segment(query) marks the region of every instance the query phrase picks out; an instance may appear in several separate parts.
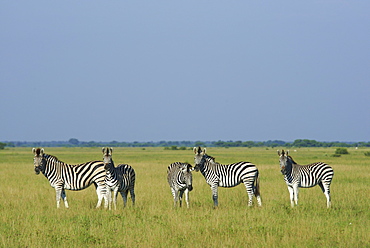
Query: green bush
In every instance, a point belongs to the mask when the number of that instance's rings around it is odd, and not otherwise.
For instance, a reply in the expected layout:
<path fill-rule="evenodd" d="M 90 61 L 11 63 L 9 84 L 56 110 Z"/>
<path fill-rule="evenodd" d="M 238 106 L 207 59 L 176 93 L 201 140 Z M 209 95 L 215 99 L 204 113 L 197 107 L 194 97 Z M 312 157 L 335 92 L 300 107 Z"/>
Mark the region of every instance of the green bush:
<path fill-rule="evenodd" d="M 345 148 L 337 148 L 335 152 L 335 154 L 341 154 L 339 155 L 345 154 L 349 154 L 348 150 Z"/>
<path fill-rule="evenodd" d="M 4 149 L 4 147 L 8 144 L 0 142 L 0 149 Z"/>
<path fill-rule="evenodd" d="M 175 146 L 165 147 L 164 146 L 164 150 L 178 150 L 178 147 L 174 145 Z"/>
<path fill-rule="evenodd" d="M 370 152 L 368 151 L 369 152 L 364 152 L 365 157 L 366 156 L 370 156 Z"/>

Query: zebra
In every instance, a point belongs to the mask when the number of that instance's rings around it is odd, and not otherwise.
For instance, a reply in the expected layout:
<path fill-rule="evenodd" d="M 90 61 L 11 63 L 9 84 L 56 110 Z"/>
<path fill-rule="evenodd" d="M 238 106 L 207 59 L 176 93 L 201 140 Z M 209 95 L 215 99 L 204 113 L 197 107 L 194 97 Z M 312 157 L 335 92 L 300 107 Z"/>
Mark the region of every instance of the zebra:
<path fill-rule="evenodd" d="M 281 172 L 284 176 L 284 179 L 287 185 L 290 194 L 291 208 L 298 204 L 298 188 L 309 188 L 314 186 L 319 185 L 326 197 L 327 201 L 327 208 L 330 208 L 331 206 L 330 185 L 334 175 L 333 169 L 328 165 L 322 162 L 318 162 L 306 165 L 301 165 L 297 164 L 289 154 L 289 150 L 285 153 L 283 149 L 281 153 L 278 149 L 279 160 L 280 164 Z"/>
<path fill-rule="evenodd" d="M 135 205 L 135 194 L 134 190 L 135 182 L 135 172 L 133 168 L 129 165 L 125 164 L 121 164 L 115 167 L 113 162 L 112 157 L 113 148 L 102 148 L 103 156 L 104 168 L 106 171 L 106 176 L 105 181 L 108 191 L 109 205 L 109 209 L 111 209 L 111 204 L 112 200 L 111 191 L 113 191 L 113 200 L 114 208 L 116 211 L 117 197 L 119 191 L 124 201 L 124 207 L 126 207 L 128 191 L 130 193 L 133 205 Z"/>
<path fill-rule="evenodd" d="M 181 208 L 182 204 L 182 198 L 184 192 L 185 194 L 185 199 L 187 206 L 188 209 L 189 207 L 189 191 L 192 191 L 193 187 L 192 186 L 192 175 L 191 171 L 193 170 L 191 165 L 187 163 L 176 162 L 171 164 L 170 164 L 167 169 L 167 180 L 171 190 L 174 200 L 174 207 L 176 207 L 177 203 L 178 199 Z"/>
<path fill-rule="evenodd" d="M 65 207 L 69 208 L 65 191 L 66 189 L 76 191 L 84 189 L 94 183 L 98 197 L 97 209 L 101 206 L 102 199 L 104 198 L 105 202 L 105 208 L 109 207 L 106 194 L 106 188 L 104 180 L 106 174 L 104 169 L 104 165 L 102 161 L 92 161 L 76 165 L 71 165 L 61 161 L 56 157 L 51 155 L 45 154 L 43 148 L 33 148 L 32 150 L 34 154 L 34 169 L 37 176 L 41 171 L 56 191 L 56 198 L 57 208 L 60 208 L 60 199 L 63 199 Z"/>
<path fill-rule="evenodd" d="M 210 156 L 206 154 L 206 149 L 202 150 L 201 147 L 194 147 L 195 159 L 194 157 L 195 165 L 194 169 L 198 171 L 200 170 L 206 181 L 210 186 L 212 191 L 212 195 L 214 204 L 214 208 L 218 208 L 218 187 L 234 187 L 242 183 L 245 185 L 249 200 L 248 201 L 248 206 L 252 206 L 253 194 L 256 196 L 258 205 L 262 207 L 262 203 L 259 188 L 259 172 L 256 166 L 249 162 L 241 162 L 225 165 L 215 162 L 215 158 Z"/>

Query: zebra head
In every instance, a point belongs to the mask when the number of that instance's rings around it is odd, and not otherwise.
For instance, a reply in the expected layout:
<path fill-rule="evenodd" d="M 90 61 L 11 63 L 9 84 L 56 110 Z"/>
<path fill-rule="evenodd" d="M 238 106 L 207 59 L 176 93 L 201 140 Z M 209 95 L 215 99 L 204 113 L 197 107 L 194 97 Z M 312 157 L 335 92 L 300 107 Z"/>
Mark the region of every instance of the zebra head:
<path fill-rule="evenodd" d="M 279 159 L 280 166 L 281 172 L 284 175 L 286 171 L 286 167 L 290 164 L 290 159 L 289 152 L 288 150 L 285 154 L 285 152 L 283 149 L 281 153 L 280 152 L 279 150 L 277 151 L 280 158 Z"/>
<path fill-rule="evenodd" d="M 113 166 L 112 154 L 113 148 L 103 147 L 102 149 L 103 157 L 104 169 L 107 170 L 112 166 Z"/>
<path fill-rule="evenodd" d="M 206 160 L 206 148 L 202 151 L 201 147 L 194 147 L 193 150 L 195 154 L 194 161 L 195 165 L 194 169 L 195 171 L 199 171 L 201 166 L 203 166 Z"/>
<path fill-rule="evenodd" d="M 41 172 L 45 171 L 46 163 L 46 161 L 43 156 L 44 154 L 44 149 L 42 148 L 33 148 L 32 151 L 34 154 L 34 168 L 35 172 L 37 175 Z"/>
<path fill-rule="evenodd" d="M 191 165 L 187 163 L 182 163 L 180 167 L 181 172 L 182 170 L 183 178 L 183 182 L 185 182 L 186 186 L 190 192 L 193 188 L 192 183 L 192 175 L 191 171 L 193 170 Z"/>

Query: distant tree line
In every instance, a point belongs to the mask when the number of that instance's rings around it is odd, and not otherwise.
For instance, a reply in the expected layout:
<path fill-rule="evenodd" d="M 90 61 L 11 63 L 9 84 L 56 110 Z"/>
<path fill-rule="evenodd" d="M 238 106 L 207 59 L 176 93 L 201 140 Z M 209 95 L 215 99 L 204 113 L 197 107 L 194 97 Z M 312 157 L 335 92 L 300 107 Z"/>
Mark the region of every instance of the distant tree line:
<path fill-rule="evenodd" d="M 99 142 L 91 141 L 87 142 L 72 138 L 67 141 L 53 141 L 31 142 L 22 141 L 0 142 L 0 149 L 4 149 L 4 147 L 101 147 L 105 146 L 116 147 L 188 147 L 200 146 L 205 147 L 279 147 L 349 147 L 370 147 L 370 142 L 320 142 L 315 140 L 303 139 L 298 139 L 292 142 L 287 142 L 279 140 L 257 141 L 181 141 L 170 141 L 148 142 L 120 142 L 116 141 L 106 142 Z"/>

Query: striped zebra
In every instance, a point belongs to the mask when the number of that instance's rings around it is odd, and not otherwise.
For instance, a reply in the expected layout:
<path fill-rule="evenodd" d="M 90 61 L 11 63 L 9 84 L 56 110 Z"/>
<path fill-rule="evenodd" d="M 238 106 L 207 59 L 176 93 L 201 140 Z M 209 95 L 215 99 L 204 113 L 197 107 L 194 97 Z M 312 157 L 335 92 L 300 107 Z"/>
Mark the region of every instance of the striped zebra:
<path fill-rule="evenodd" d="M 319 185 L 326 197 L 327 201 L 327 208 L 330 208 L 331 204 L 330 189 L 330 185 L 334 175 L 333 169 L 328 165 L 324 163 L 320 162 L 315 163 L 306 165 L 300 165 L 295 162 L 291 156 L 290 157 L 288 151 L 285 153 L 283 149 L 282 152 L 278 151 L 281 172 L 284 176 L 284 179 L 287 185 L 290 195 L 291 206 L 293 207 L 298 204 L 298 188 L 309 188 L 314 186 Z"/>
<path fill-rule="evenodd" d="M 198 171 L 200 170 L 206 181 L 211 187 L 214 205 L 215 209 L 218 205 L 218 187 L 234 187 L 242 183 L 245 185 L 249 200 L 248 201 L 248 206 L 252 206 L 253 194 L 256 196 L 258 205 L 260 206 L 262 205 L 261 198 L 259 190 L 259 172 L 257 168 L 254 164 L 247 162 L 241 162 L 225 165 L 217 163 L 214 158 L 206 154 L 206 149 L 202 150 L 199 146 L 198 148 L 194 147 L 195 159 L 195 170 Z"/>
<path fill-rule="evenodd" d="M 104 198 L 105 202 L 105 208 L 109 207 L 106 194 L 106 188 L 104 180 L 106 174 L 104 169 L 104 165 L 102 161 L 95 161 L 87 162 L 82 164 L 74 165 L 67 164 L 59 160 L 54 156 L 45 154 L 43 148 L 32 149 L 34 156 L 34 169 L 37 176 L 41 171 L 49 181 L 51 186 L 55 188 L 57 208 L 60 208 L 60 200 L 62 197 L 66 208 L 69 208 L 65 191 L 66 189 L 76 191 L 84 189 L 94 183 L 98 197 L 97 209 L 101 206 L 102 199 Z"/>
<path fill-rule="evenodd" d="M 134 190 L 135 182 L 135 172 L 133 168 L 129 165 L 125 164 L 120 164 L 116 168 L 112 159 L 112 155 L 113 149 L 106 147 L 107 148 L 102 147 L 104 167 L 106 171 L 106 177 L 105 182 L 108 190 L 109 208 L 110 210 L 111 208 L 112 197 L 111 193 L 113 190 L 113 199 L 114 209 L 116 210 L 118 192 L 120 192 L 124 203 L 124 207 L 126 207 L 128 191 L 130 193 L 133 205 L 135 205 L 135 194 Z"/>
<path fill-rule="evenodd" d="M 184 192 L 185 194 L 185 199 L 187 206 L 188 209 L 189 207 L 189 191 L 192 191 L 193 187 L 192 186 L 192 167 L 191 165 L 187 163 L 176 162 L 171 164 L 170 164 L 167 169 L 167 180 L 171 190 L 174 200 L 174 207 L 176 207 L 177 203 L 178 200 L 181 208 L 182 204 L 182 198 Z"/>

